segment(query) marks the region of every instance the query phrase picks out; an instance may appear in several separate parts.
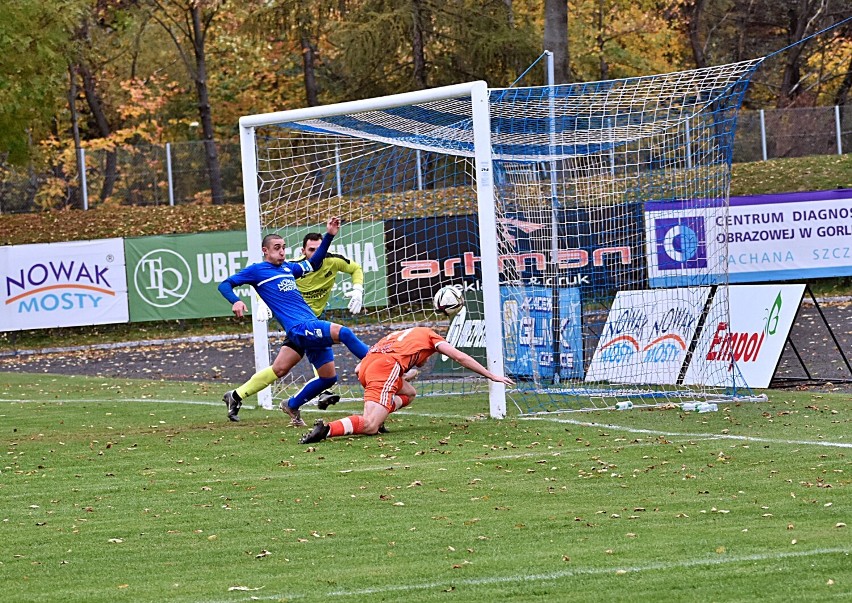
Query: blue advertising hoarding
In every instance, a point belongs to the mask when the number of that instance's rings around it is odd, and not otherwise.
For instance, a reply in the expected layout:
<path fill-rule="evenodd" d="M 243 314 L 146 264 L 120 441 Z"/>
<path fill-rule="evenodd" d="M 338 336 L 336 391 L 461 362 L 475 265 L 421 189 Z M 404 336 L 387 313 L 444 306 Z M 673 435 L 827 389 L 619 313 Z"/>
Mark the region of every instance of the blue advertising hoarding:
<path fill-rule="evenodd" d="M 501 286 L 501 315 L 503 319 L 504 353 L 505 372 L 513 377 L 535 379 L 552 379 L 555 371 L 553 336 L 553 290 L 548 287 L 529 285 L 524 287 L 510 286 Z M 560 288 L 558 292 L 559 306 L 559 337 L 558 352 L 561 378 L 581 379 L 583 375 L 582 315 L 579 288 Z"/>

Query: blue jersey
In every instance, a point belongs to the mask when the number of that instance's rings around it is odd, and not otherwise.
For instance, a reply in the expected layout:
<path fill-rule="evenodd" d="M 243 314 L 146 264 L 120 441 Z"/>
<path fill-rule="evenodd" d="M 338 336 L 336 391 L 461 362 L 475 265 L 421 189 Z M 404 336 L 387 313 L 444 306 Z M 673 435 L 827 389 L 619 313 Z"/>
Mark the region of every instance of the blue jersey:
<path fill-rule="evenodd" d="M 304 299 L 298 289 L 295 280 L 322 264 L 327 249 L 333 237 L 327 234 L 322 243 L 309 261 L 305 260 L 298 262 L 285 262 L 278 266 L 265 261 L 249 265 L 228 278 L 219 285 L 218 291 L 233 304 L 240 299 L 233 292 L 234 287 L 248 284 L 254 288 L 259 296 L 266 304 L 285 331 L 289 333 L 293 326 L 316 320 L 316 316 Z"/>

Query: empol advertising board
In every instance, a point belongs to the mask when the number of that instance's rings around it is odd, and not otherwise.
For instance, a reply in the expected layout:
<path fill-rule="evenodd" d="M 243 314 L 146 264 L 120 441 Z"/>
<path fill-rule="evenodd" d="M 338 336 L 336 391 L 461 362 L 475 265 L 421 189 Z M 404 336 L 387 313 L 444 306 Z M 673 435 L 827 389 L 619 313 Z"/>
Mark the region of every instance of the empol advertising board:
<path fill-rule="evenodd" d="M 802 299 L 805 288 L 804 284 L 742 285 L 718 288 L 707 313 L 708 317 L 700 334 L 683 382 L 688 385 L 700 384 L 709 386 L 767 388 L 774 373 Z"/>
<path fill-rule="evenodd" d="M 852 189 L 731 198 L 727 210 L 721 200 L 698 200 L 646 203 L 645 210 L 649 284 L 653 287 L 711 284 L 722 280 L 726 270 L 730 283 L 764 282 L 848 276 L 852 274 Z"/>
<path fill-rule="evenodd" d="M 0 273 L 3 285 L 2 310 L 0 317 L 0 330 L 5 331 L 128 322 L 128 309 L 123 242 L 121 238 L 99 240 L 0 247 Z"/>

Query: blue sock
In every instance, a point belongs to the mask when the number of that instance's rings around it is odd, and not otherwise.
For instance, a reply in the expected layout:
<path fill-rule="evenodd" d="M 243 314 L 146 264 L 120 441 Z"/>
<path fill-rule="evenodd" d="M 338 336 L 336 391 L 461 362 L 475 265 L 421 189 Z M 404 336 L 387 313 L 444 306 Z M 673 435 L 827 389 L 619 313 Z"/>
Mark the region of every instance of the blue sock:
<path fill-rule="evenodd" d="M 367 354 L 369 350 L 369 346 L 362 342 L 349 328 L 344 326 L 340 329 L 339 338 L 340 342 L 344 344 L 359 360 L 364 358 Z"/>
<path fill-rule="evenodd" d="M 288 400 L 288 407 L 292 409 L 297 409 L 327 389 L 331 388 L 337 381 L 337 376 L 330 378 L 325 378 L 317 377 L 307 382 L 299 392 L 293 397 Z"/>

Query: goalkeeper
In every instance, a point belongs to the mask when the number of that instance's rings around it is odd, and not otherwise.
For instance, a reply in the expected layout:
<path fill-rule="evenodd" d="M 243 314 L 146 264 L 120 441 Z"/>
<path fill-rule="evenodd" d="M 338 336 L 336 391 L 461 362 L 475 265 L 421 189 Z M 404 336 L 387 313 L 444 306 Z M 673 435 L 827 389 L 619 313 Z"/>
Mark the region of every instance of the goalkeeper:
<path fill-rule="evenodd" d="M 363 308 L 364 274 L 360 265 L 344 256 L 328 252 L 325 256 L 320 266 L 296 281 L 297 286 L 306 302 L 317 317 L 322 317 L 331 295 L 338 271 L 350 275 L 353 287 L 344 295 L 349 298 L 348 310 L 353 314 L 359 314 Z M 310 261 L 320 246 L 323 238 L 321 234 L 315 232 L 306 234 L 302 242 L 301 257 L 295 259 L 294 262 Z M 340 395 L 335 393 L 330 388 L 321 393 L 317 400 L 317 407 L 323 411 L 340 400 Z"/>
<path fill-rule="evenodd" d="M 244 384 L 234 390 L 226 392 L 223 398 L 227 406 L 229 421 L 239 421 L 238 412 L 245 398 L 258 392 L 285 375 L 306 355 L 319 376 L 308 382 L 295 396 L 280 404 L 281 409 L 289 414 L 293 426 L 305 426 L 299 410 L 302 405 L 333 385 L 337 381 L 332 344 L 343 343 L 359 360 L 366 355 L 368 348 L 348 327 L 318 319 L 297 289 L 296 280 L 320 267 L 333 237 L 338 233 L 340 225 L 339 218 L 329 218 L 327 225 L 327 233 L 311 259 L 296 263 L 285 261 L 285 243 L 281 236 L 276 234 L 267 235 L 262 241 L 263 261 L 244 268 L 220 283 L 218 290 L 232 305 L 232 312 L 241 319 L 247 310 L 246 304 L 236 296 L 233 288 L 244 285 L 251 285 L 284 329 L 286 337 L 277 356 L 270 367 L 256 373 Z"/>

